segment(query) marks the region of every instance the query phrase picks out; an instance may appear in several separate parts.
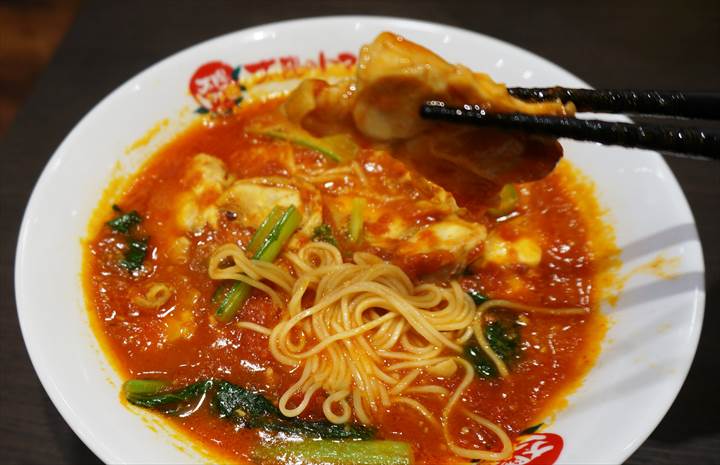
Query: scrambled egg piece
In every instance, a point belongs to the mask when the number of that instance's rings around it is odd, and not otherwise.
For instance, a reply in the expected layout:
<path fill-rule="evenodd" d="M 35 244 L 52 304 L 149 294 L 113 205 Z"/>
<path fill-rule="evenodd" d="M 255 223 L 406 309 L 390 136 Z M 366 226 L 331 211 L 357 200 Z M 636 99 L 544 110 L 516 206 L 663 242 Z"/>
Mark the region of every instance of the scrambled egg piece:
<path fill-rule="evenodd" d="M 218 201 L 218 205 L 238 214 L 240 223 L 257 229 L 275 206 L 285 209 L 293 204 L 302 214 L 301 231 L 308 236 L 312 235 L 313 230 L 322 223 L 322 207 L 320 193 L 310 184 L 294 179 L 278 177 L 259 177 L 239 180 L 233 183 L 222 195 Z"/>
<path fill-rule="evenodd" d="M 172 343 L 182 339 L 191 339 L 197 327 L 197 324 L 194 320 L 192 312 L 188 309 L 186 309 L 179 312 L 166 320 L 166 326 L 165 335 L 167 342 Z"/>
<path fill-rule="evenodd" d="M 460 264 L 466 263 L 468 255 L 472 250 L 485 240 L 487 233 L 485 226 L 463 220 L 453 215 L 435 223 L 430 224 L 421 228 L 415 233 L 405 240 L 397 250 L 398 254 L 405 255 L 426 254 L 438 250 L 444 250 L 450 252 Z"/>
<path fill-rule="evenodd" d="M 275 206 L 285 209 L 291 205 L 299 205 L 301 201 L 299 192 L 292 188 L 281 186 L 263 184 L 264 178 L 238 180 L 220 197 L 220 204 L 227 207 L 239 215 L 239 221 L 245 225 L 257 228 Z"/>
<path fill-rule="evenodd" d="M 507 241 L 494 234 L 490 234 L 485 244 L 484 260 L 501 265 L 514 264 L 522 264 L 533 267 L 538 266 L 542 259 L 542 250 L 538 244 L 533 240 L 528 238 L 521 238 L 515 241 Z"/>
<path fill-rule="evenodd" d="M 218 209 L 215 202 L 225 188 L 231 181 L 224 163 L 219 159 L 210 155 L 202 153 L 194 156 L 182 182 L 190 188 L 180 195 L 176 204 L 176 221 L 181 230 L 193 233 L 199 232 L 207 225 L 217 229 L 218 217 Z"/>
<path fill-rule="evenodd" d="M 167 255 L 173 263 L 178 264 L 183 264 L 187 263 L 188 258 L 188 254 L 191 244 L 189 238 L 182 236 L 175 239 L 167 251 Z"/>
<path fill-rule="evenodd" d="M 207 226 L 217 230 L 221 208 L 238 213 L 240 224 L 250 227 L 257 228 L 275 206 L 285 209 L 293 204 L 302 214 L 301 231 L 308 236 L 312 235 L 314 229 L 322 223 L 322 198 L 313 185 L 298 179 L 273 176 L 242 179 L 236 181 L 229 175 L 223 161 L 208 154 L 200 153 L 193 158 L 182 181 L 189 188 L 176 199 L 176 223 L 184 233 L 197 233 Z M 173 243 L 170 253 L 175 262 L 183 263 L 186 259 L 189 240 L 181 237 Z"/>

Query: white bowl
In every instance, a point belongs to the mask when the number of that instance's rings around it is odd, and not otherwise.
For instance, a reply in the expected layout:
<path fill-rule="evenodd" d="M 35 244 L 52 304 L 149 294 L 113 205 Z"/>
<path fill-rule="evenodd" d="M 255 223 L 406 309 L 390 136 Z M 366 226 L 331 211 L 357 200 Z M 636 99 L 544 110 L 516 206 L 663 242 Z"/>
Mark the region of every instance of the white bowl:
<path fill-rule="evenodd" d="M 218 59 L 234 66 L 289 55 L 318 60 L 321 50 L 328 59 L 342 52 L 353 52 L 383 30 L 394 31 L 426 46 L 452 62 L 463 63 L 510 85 L 587 87 L 585 83 L 563 69 L 525 50 L 479 34 L 438 24 L 390 18 L 349 16 L 306 19 L 270 24 L 229 34 L 187 49 L 159 63 L 129 80 L 95 107 L 68 135 L 45 167 L 27 207 L 18 242 L 16 266 L 16 291 L 19 319 L 30 356 L 44 388 L 66 421 L 95 454 L 108 463 L 185 463 L 204 460 L 192 447 L 177 448 L 183 440 L 162 427 L 151 430 L 146 423 L 151 416 L 131 412 L 119 403 L 120 380 L 103 353 L 89 325 L 81 283 L 81 238 L 85 237 L 88 219 L 112 176 L 132 172 L 156 147 L 191 121 L 197 104 L 188 91 L 188 80 L 201 64 Z M 695 352 L 701 328 L 705 293 L 702 253 L 691 211 L 675 178 L 658 153 L 563 140 L 567 158 L 596 182 L 600 204 L 607 208 L 623 252 L 624 272 L 659 255 L 676 260 L 675 279 L 639 274 L 630 278 L 617 307 L 606 309 L 613 322 L 596 365 L 548 429 L 565 442 L 557 463 L 621 463 L 647 438 L 669 408 L 685 378 Z M 168 118 L 150 144 L 127 152 L 127 146 L 164 118 Z"/>

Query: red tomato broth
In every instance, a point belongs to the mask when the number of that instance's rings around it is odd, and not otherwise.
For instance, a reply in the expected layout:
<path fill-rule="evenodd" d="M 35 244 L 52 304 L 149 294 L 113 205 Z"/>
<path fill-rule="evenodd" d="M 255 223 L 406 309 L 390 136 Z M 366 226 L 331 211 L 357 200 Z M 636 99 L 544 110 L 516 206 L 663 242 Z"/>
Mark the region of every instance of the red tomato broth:
<path fill-rule="evenodd" d="M 123 239 L 100 224 L 112 217 L 106 198 L 93 219 L 84 264 L 84 282 L 93 326 L 119 371 L 129 378 L 155 378 L 171 380 L 178 387 L 209 377 L 253 387 L 274 401 L 299 378 L 298 371 L 277 363 L 269 352 L 265 336 L 230 325 L 217 324 L 211 316 L 218 305 L 211 300 L 217 286 L 207 275 L 207 259 L 213 248 L 228 242 L 248 243 L 253 231 L 222 214 L 218 228 L 192 236 L 188 262 L 181 266 L 168 259 L 169 239 L 176 233 L 173 221 L 173 198 L 184 188 L 182 178 L 190 159 L 199 152 L 221 158 L 236 178 L 286 175 L 284 166 L 263 161 L 263 154 L 279 148 L 276 141 L 259 142 L 242 131 L 256 117 L 264 118 L 280 102 L 271 101 L 248 107 L 232 117 L 192 126 L 155 154 L 137 174 L 117 202 L 124 211 L 137 210 L 144 217 L 137 234 L 150 236 L 146 275 L 135 278 L 117 264 Z M 538 267 L 475 263 L 460 281 L 466 289 L 475 288 L 494 298 L 505 298 L 532 305 L 593 307 L 589 316 L 556 317 L 525 314 L 520 361 L 511 364 L 511 374 L 506 380 L 475 379 L 463 395 L 463 405 L 505 428 L 512 438 L 562 405 L 564 397 L 577 385 L 596 359 L 607 322 L 597 310 L 601 297 L 598 280 L 613 261 L 596 259 L 601 250 L 609 257 L 615 253 L 612 234 L 599 218 L 591 187 L 564 161 L 553 174 L 538 182 L 521 185 L 519 217 L 500 223 L 476 211 L 467 212 L 467 218 L 479 220 L 506 240 L 530 234 L 540 242 L 544 257 Z M 378 437 L 411 442 L 418 463 L 438 463 L 449 459 L 441 431 L 406 406 L 396 405 L 379 416 Z M 187 418 L 174 418 L 170 421 L 213 452 L 241 462 L 248 460 L 259 433 L 242 429 L 213 415 L 209 408 L 202 408 Z M 491 433 L 456 414 L 451 419 L 451 429 L 459 446 L 496 448 L 500 445 Z M 280 318 L 281 310 L 274 307 L 268 297 L 254 291 L 237 318 L 272 327 Z M 380 190 L 404 171 L 402 164 L 391 159 L 378 159 L 370 148 L 364 148 L 357 159 L 375 166 L 367 181 Z M 171 299 L 158 310 L 138 309 L 131 299 L 142 294 L 149 281 L 165 282 L 175 290 Z M 191 338 L 167 341 L 168 320 L 182 310 L 191 311 L 194 328 Z M 307 148 L 295 152 L 296 163 L 316 167 L 329 166 L 328 161 Z M 426 396 L 415 396 L 439 419 L 445 402 Z M 320 419 L 323 394 L 316 394 L 303 416 Z M 400 199 L 396 207 L 421 225 L 427 220 Z M 457 387 L 462 371 L 440 383 L 451 390 Z M 406 191 L 406 196 L 415 198 L 424 195 L 422 189 Z M 413 263 L 398 263 L 412 275 Z M 447 260 L 440 252 L 437 263 Z M 325 186 L 328 193 L 338 186 Z"/>

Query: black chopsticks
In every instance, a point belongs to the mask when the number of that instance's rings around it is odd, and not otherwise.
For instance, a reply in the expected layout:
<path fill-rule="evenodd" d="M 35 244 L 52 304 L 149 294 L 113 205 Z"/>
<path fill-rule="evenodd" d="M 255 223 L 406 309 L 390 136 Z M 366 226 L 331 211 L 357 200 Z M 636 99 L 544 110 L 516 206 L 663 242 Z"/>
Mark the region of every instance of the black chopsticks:
<path fill-rule="evenodd" d="M 700 93 L 692 93 L 672 91 L 614 89 L 599 90 L 556 87 L 546 88 L 529 88 L 516 87 L 507 89 L 510 94 L 522 100 L 538 102 L 558 99 L 564 103 L 572 101 L 578 112 L 615 113 L 669 116 L 675 117 L 709 119 L 720 119 L 720 94 Z"/>
<path fill-rule="evenodd" d="M 720 134 L 692 128 L 674 128 L 657 125 L 637 125 L 633 124 L 550 116 L 538 116 L 515 113 L 505 114 L 487 112 L 482 109 L 452 108 L 435 104 L 424 104 L 421 111 L 422 118 L 517 130 L 537 134 L 569 138 L 577 140 L 598 142 L 604 144 L 663 151 L 678 153 L 691 157 L 720 160 Z"/>
<path fill-rule="evenodd" d="M 668 152 L 693 158 L 720 160 L 720 132 L 711 129 L 679 127 L 661 124 L 634 124 L 556 116 L 540 116 L 515 113 L 492 113 L 477 105 L 465 105 L 461 108 L 450 107 L 440 101 L 428 101 L 420 109 L 421 118 L 479 126 L 489 126 L 538 134 L 606 144 Z M 646 114 L 686 118 L 720 119 L 720 95 L 654 91 L 606 90 L 571 89 L 556 87 L 552 88 L 509 88 L 510 93 L 518 98 L 531 101 L 557 100 L 574 103 L 578 112 Z"/>

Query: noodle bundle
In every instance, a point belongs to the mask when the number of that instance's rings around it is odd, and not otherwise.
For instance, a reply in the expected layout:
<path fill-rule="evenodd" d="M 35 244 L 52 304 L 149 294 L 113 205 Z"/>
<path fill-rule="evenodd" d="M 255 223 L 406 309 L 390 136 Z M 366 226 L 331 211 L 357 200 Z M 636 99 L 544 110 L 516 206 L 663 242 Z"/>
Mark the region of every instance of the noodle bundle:
<path fill-rule="evenodd" d="M 400 268 L 368 253 L 355 253 L 351 262 L 344 262 L 339 250 L 328 243 L 311 242 L 294 252 L 287 252 L 284 257 L 294 273 L 279 265 L 250 260 L 239 246 L 230 243 L 220 247 L 212 255 L 209 266 L 210 277 L 214 279 L 242 281 L 268 295 L 275 305 L 285 309 L 281 320 L 273 329 L 249 322 L 239 322 L 238 326 L 267 335 L 271 354 L 280 363 L 301 369 L 300 378 L 279 398 L 279 409 L 285 416 L 296 417 L 307 408 L 313 395 L 320 390 L 328 394 L 321 407 L 328 421 L 339 424 L 351 421 L 353 416 L 368 425 L 381 410 L 395 404 L 403 404 L 414 408 L 432 424 L 439 425 L 425 406 L 412 395 L 448 398 L 439 424 L 450 448 L 457 455 L 471 459 L 496 460 L 506 458 L 512 453 L 512 444 L 506 432 L 498 425 L 463 408 L 462 413 L 497 436 L 503 448 L 497 452 L 464 448 L 456 445 L 448 431 L 450 415 L 459 404 L 461 395 L 473 380 L 474 368 L 460 355 L 466 342 L 474 336 L 483 350 L 496 365 L 504 377 L 508 369 L 492 350 L 482 333 L 481 320 L 483 312 L 492 307 L 502 306 L 512 310 L 569 313 L 586 311 L 582 309 L 550 310 L 495 300 L 486 302 L 478 308 L 455 280 L 445 287 L 434 284 L 414 284 Z M 460 367 L 465 373 L 452 393 L 436 381 L 452 376 Z"/>

